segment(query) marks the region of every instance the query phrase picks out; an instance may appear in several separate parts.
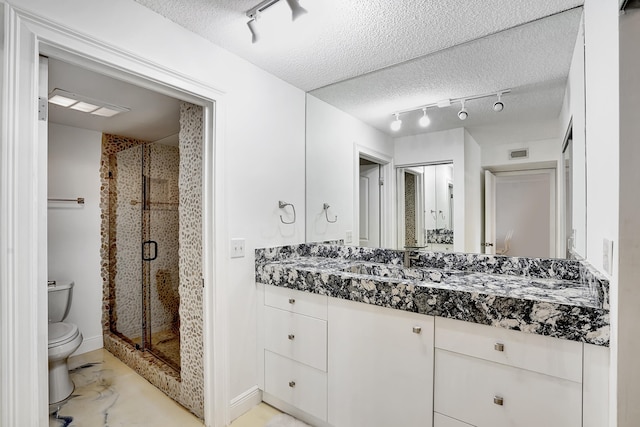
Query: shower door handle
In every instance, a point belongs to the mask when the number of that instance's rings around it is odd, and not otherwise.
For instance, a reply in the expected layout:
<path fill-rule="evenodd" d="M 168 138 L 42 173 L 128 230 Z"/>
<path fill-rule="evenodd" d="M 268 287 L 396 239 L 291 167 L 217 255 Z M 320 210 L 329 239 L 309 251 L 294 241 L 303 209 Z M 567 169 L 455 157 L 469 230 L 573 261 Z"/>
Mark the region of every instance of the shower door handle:
<path fill-rule="evenodd" d="M 157 251 L 158 246 L 156 241 L 151 240 L 143 242 L 142 249 L 142 257 L 143 261 L 152 261 L 156 259 L 158 254 L 158 249 Z M 146 245 L 152 245 L 153 247 L 153 256 L 148 257 L 145 257 L 145 251 Z"/>

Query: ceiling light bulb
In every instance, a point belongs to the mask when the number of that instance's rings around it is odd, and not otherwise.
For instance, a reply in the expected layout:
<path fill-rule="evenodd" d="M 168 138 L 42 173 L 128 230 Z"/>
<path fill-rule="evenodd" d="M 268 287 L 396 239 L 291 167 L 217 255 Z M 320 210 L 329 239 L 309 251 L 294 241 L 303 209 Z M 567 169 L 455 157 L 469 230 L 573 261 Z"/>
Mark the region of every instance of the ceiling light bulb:
<path fill-rule="evenodd" d="M 303 15 L 307 13 L 307 10 L 300 6 L 299 1 L 297 0 L 286 0 L 292 12 L 292 20 L 294 21 Z"/>
<path fill-rule="evenodd" d="M 497 112 L 499 112 L 503 110 L 504 109 L 504 105 L 501 101 L 501 93 L 498 93 L 497 95 L 498 99 L 493 105 L 493 110 Z"/>
<path fill-rule="evenodd" d="M 465 100 L 461 101 L 462 108 L 461 109 L 458 113 L 458 116 L 460 120 L 464 120 L 468 117 L 468 113 L 465 107 Z"/>
<path fill-rule="evenodd" d="M 247 22 L 247 24 L 251 32 L 252 36 L 252 43 L 254 44 L 258 42 L 259 40 L 259 33 L 257 29 L 256 21 L 257 17 L 257 14 L 256 17 L 255 17 Z"/>
<path fill-rule="evenodd" d="M 423 115 L 419 120 L 419 125 L 422 127 L 428 127 L 430 123 L 430 119 L 427 114 L 426 112 L 426 108 L 423 108 Z"/>
<path fill-rule="evenodd" d="M 402 123 L 402 120 L 399 119 L 399 115 L 397 112 L 395 115 L 395 120 L 391 123 L 390 127 L 392 131 L 399 131 L 401 127 Z"/>

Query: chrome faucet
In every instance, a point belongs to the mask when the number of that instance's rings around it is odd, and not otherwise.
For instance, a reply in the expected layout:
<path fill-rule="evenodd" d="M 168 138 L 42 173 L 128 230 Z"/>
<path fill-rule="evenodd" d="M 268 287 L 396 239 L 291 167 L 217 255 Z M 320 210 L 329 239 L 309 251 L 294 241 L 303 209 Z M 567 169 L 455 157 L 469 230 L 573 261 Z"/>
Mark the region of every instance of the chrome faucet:
<path fill-rule="evenodd" d="M 411 256 L 411 252 L 417 249 L 425 248 L 425 246 L 405 246 L 404 255 L 404 261 L 403 266 L 408 269 L 411 265 L 411 260 L 417 260 L 419 259 L 419 255 L 420 254 Z"/>

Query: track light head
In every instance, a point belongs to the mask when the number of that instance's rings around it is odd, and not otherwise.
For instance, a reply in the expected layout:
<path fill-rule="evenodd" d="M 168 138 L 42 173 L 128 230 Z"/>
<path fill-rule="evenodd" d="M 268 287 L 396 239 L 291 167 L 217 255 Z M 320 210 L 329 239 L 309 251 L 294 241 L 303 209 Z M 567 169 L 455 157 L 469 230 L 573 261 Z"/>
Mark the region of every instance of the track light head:
<path fill-rule="evenodd" d="M 294 21 L 303 15 L 309 12 L 305 9 L 299 4 L 299 0 L 286 0 L 292 12 L 292 20 Z"/>
<path fill-rule="evenodd" d="M 467 119 L 468 115 L 468 113 L 465 107 L 465 101 L 463 100 L 462 99 L 461 104 L 462 106 L 460 111 L 458 112 L 458 116 L 460 120 L 464 120 Z"/>
<path fill-rule="evenodd" d="M 257 16 L 247 22 L 247 26 L 248 26 L 251 32 L 252 36 L 252 43 L 254 44 L 258 42 L 259 40 L 259 34 L 256 23 Z"/>
<path fill-rule="evenodd" d="M 402 123 L 402 120 L 399 119 L 399 113 L 395 113 L 395 120 L 391 123 L 390 127 L 392 131 L 399 131 L 401 127 Z"/>
<path fill-rule="evenodd" d="M 502 93 L 498 93 L 497 96 L 498 99 L 497 100 L 493 105 L 493 109 L 495 112 L 499 112 L 503 110 L 504 109 L 504 105 L 502 101 L 501 102 L 501 97 Z"/>
<path fill-rule="evenodd" d="M 428 127 L 430 123 L 430 119 L 426 112 L 426 108 L 423 108 L 422 111 L 423 111 L 423 115 L 419 120 L 419 125 L 422 127 Z"/>

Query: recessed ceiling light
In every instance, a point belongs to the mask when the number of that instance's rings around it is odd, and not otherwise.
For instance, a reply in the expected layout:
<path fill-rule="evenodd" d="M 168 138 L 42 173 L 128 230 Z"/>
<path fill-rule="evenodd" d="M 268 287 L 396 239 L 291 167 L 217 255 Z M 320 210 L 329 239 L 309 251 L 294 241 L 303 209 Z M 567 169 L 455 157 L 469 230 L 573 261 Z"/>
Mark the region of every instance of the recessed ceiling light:
<path fill-rule="evenodd" d="M 80 101 L 70 106 L 69 108 L 80 111 L 85 112 L 91 112 L 97 110 L 100 106 L 89 103 Z"/>
<path fill-rule="evenodd" d="M 49 95 L 49 102 L 59 106 L 103 117 L 111 117 L 117 114 L 130 111 L 129 108 L 119 106 L 115 106 L 105 102 L 55 88 Z"/>
<path fill-rule="evenodd" d="M 58 105 L 65 107 L 68 107 L 78 102 L 77 100 L 62 96 L 63 95 L 55 95 L 51 97 L 50 96 L 49 102 Z"/>
<path fill-rule="evenodd" d="M 120 109 L 112 106 L 108 107 L 102 107 L 96 110 L 91 112 L 91 114 L 106 117 L 111 117 L 122 112 L 126 112 L 127 110 Z"/>

